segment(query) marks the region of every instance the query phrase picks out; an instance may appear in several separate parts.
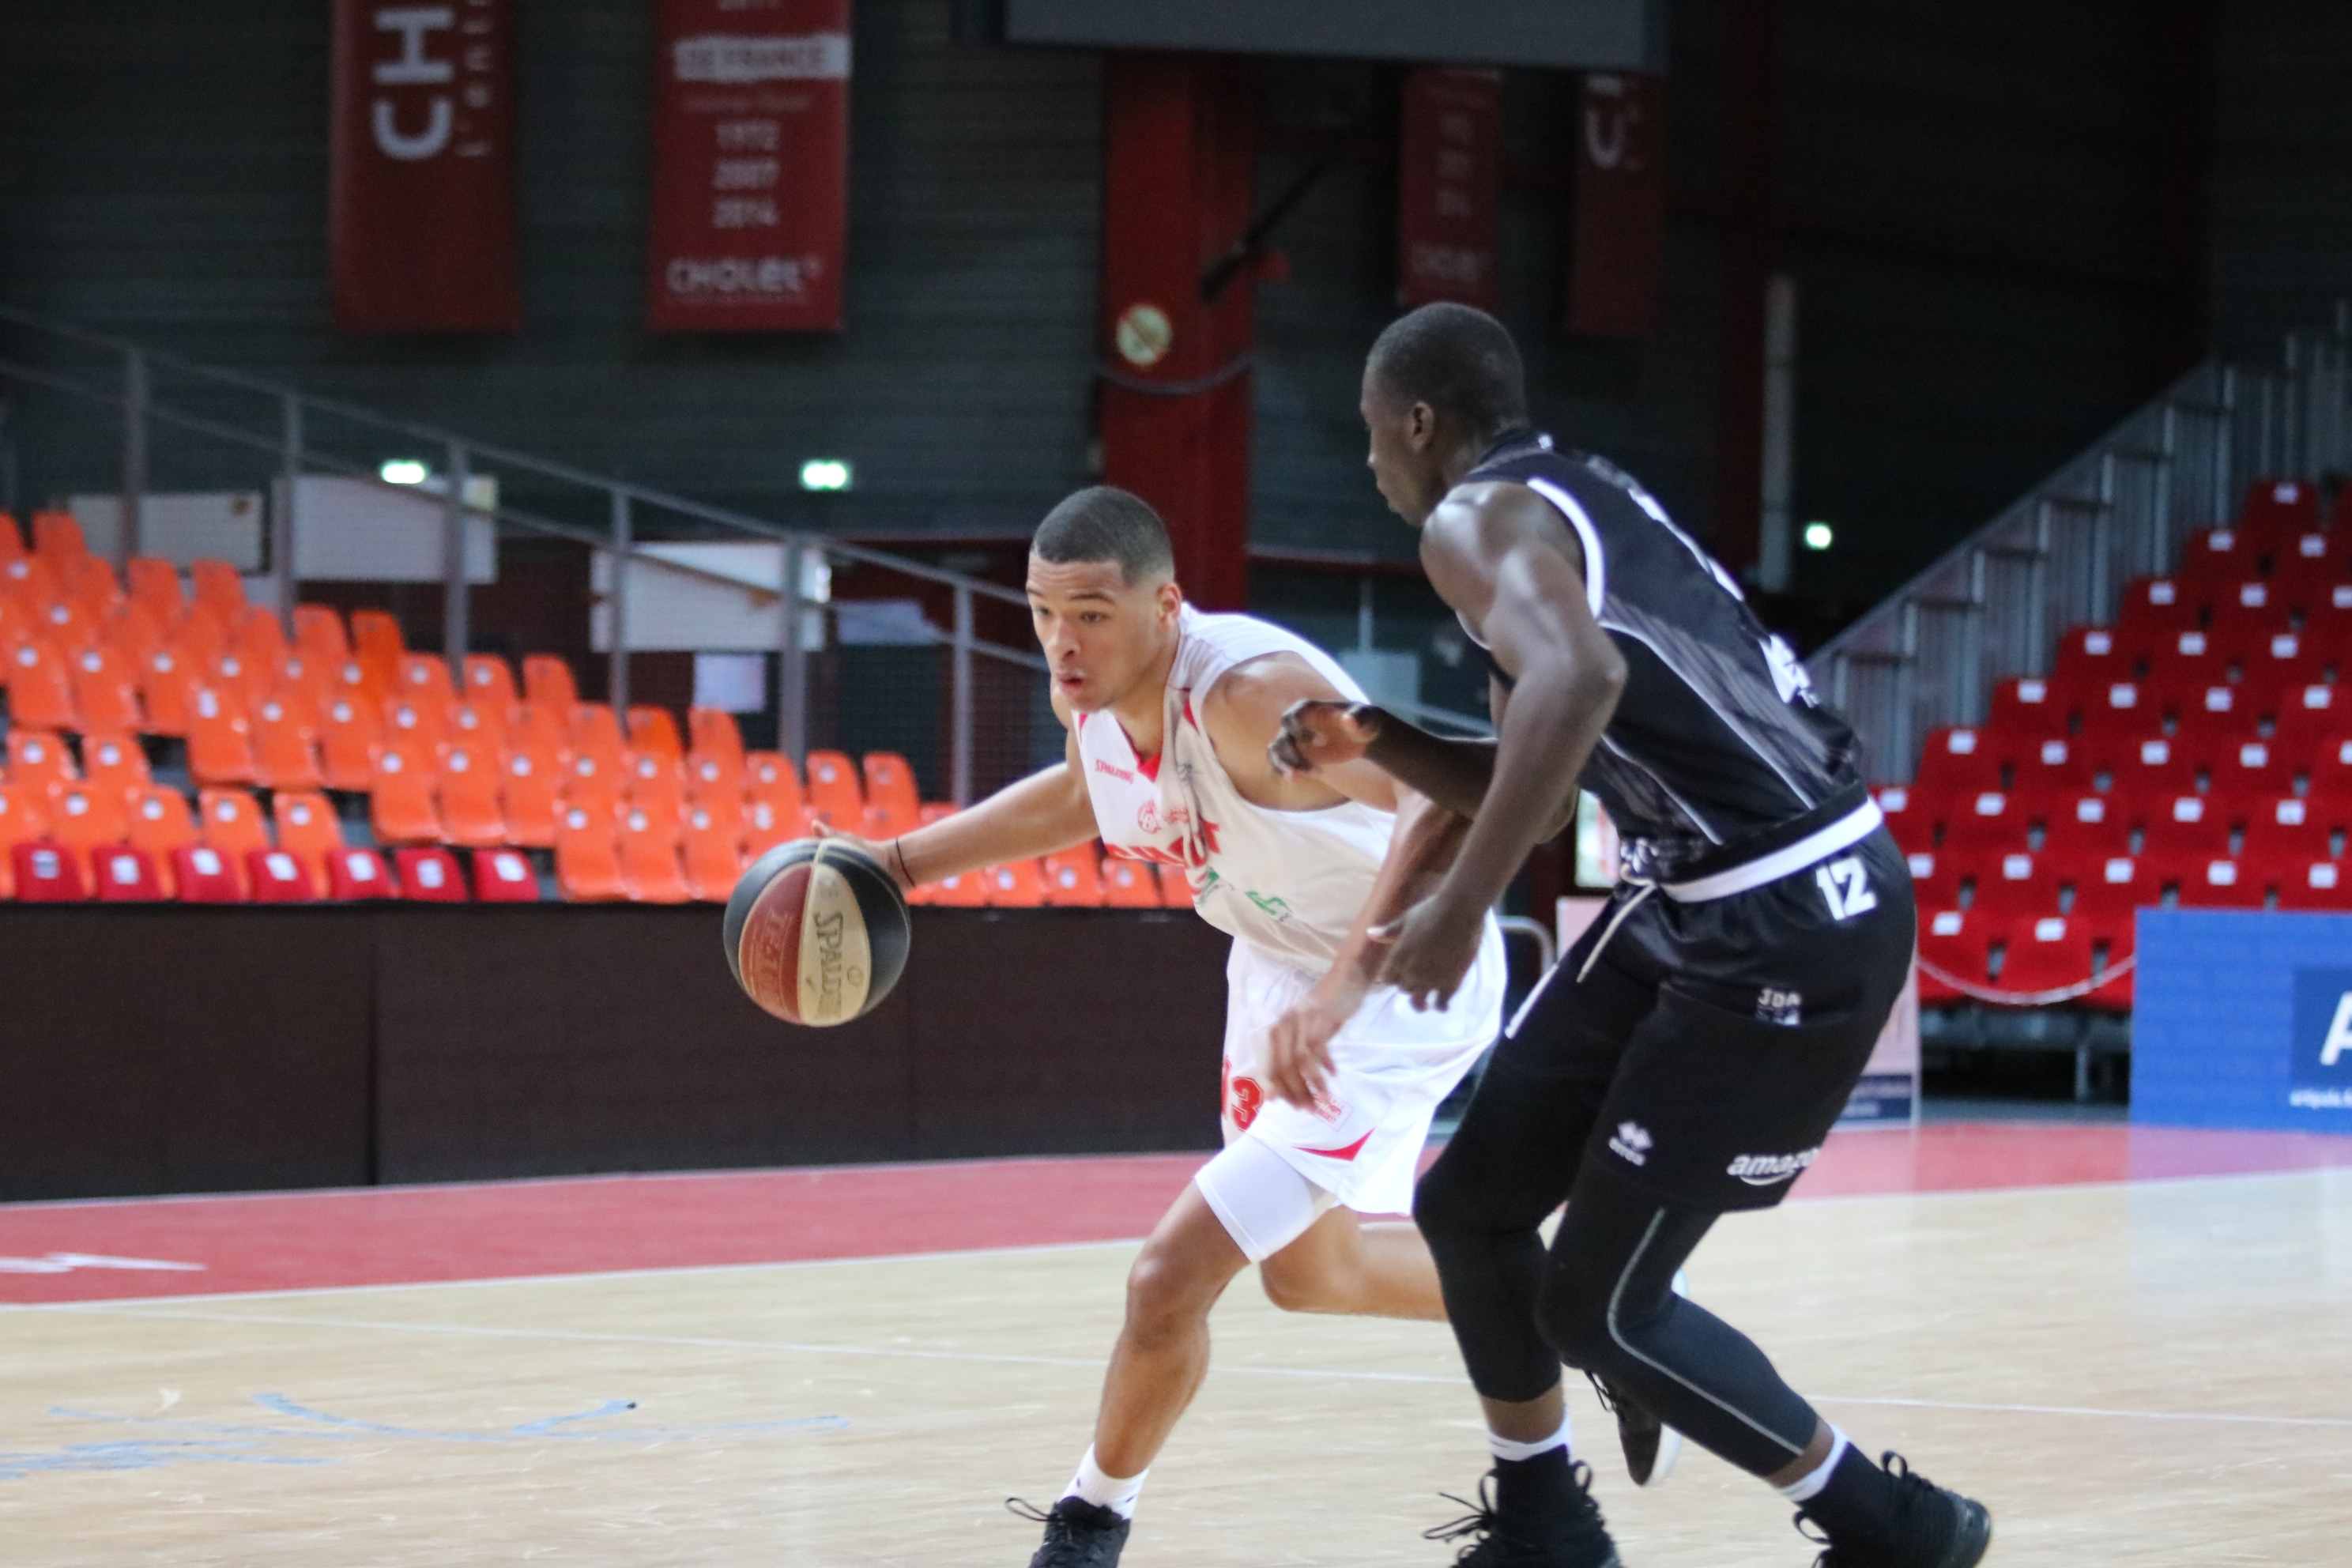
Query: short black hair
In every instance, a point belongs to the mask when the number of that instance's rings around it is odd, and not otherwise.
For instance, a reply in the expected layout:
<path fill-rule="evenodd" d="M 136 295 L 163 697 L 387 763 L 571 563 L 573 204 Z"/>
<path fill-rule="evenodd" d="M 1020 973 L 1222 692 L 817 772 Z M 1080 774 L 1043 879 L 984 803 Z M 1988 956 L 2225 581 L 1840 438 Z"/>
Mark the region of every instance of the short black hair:
<path fill-rule="evenodd" d="M 1130 492 L 1110 486 L 1094 486 L 1075 492 L 1056 505 L 1039 524 L 1030 548 L 1039 559 L 1052 563 L 1116 562 L 1127 584 L 1160 574 L 1172 574 L 1174 564 L 1172 546 L 1164 521 L 1150 505 Z"/>
<path fill-rule="evenodd" d="M 1491 315 L 1465 305 L 1441 302 L 1423 306 L 1391 322 L 1373 343 L 1366 365 L 1370 379 L 1406 404 L 1425 403 L 1438 415 L 1457 419 L 1483 437 L 1491 438 L 1528 424 L 1524 364 L 1507 329 Z"/>

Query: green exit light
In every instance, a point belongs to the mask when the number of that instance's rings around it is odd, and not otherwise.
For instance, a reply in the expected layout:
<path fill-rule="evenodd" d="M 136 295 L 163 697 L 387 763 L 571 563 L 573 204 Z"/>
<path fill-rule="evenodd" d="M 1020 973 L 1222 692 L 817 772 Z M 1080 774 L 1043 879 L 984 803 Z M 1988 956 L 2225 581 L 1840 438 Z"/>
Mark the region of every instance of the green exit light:
<path fill-rule="evenodd" d="M 811 491 L 841 491 L 850 488 L 852 478 L 851 465 L 844 459 L 818 458 L 805 461 L 800 468 L 800 481 L 803 489 Z"/>

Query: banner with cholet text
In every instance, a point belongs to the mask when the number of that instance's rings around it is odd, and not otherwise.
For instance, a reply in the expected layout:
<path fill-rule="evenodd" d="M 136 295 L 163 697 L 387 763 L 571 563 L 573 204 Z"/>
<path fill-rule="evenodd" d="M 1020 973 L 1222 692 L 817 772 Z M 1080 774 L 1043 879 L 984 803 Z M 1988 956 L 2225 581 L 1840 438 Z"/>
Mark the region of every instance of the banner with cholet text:
<path fill-rule="evenodd" d="M 517 218 L 513 0 L 448 0 L 443 4 L 383 4 L 372 0 L 337 0 L 333 15 L 330 216 L 331 287 L 335 326 L 348 333 L 512 331 L 520 326 L 521 299 Z"/>
<path fill-rule="evenodd" d="M 851 0 L 659 0 L 647 327 L 657 331 L 837 331 L 842 326 L 846 220 Z"/>
<path fill-rule="evenodd" d="M 1403 88 L 1399 153 L 1400 301 L 1406 306 L 1449 300 L 1492 310 L 1497 299 L 1502 76 L 1495 70 L 1421 68 L 1409 72 Z"/>

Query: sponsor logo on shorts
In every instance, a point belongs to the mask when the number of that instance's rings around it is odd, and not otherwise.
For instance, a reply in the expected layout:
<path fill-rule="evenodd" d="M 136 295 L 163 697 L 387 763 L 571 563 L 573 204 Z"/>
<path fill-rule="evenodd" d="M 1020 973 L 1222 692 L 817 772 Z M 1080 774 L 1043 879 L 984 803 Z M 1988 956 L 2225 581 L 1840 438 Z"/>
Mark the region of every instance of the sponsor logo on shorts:
<path fill-rule="evenodd" d="M 1307 1108 L 1312 1114 L 1328 1124 L 1336 1126 L 1346 1117 L 1348 1109 L 1345 1103 L 1327 1094 L 1318 1094 Z"/>
<path fill-rule="evenodd" d="M 1797 1026 L 1801 1021 L 1802 995 L 1796 990 L 1768 986 L 1759 989 L 1754 1015 L 1760 1020 L 1780 1026 Z"/>
<path fill-rule="evenodd" d="M 1727 1173 L 1752 1186 L 1761 1187 L 1790 1180 L 1814 1162 L 1820 1151 L 1817 1146 L 1796 1153 L 1776 1154 L 1742 1154 L 1735 1157 L 1727 1167 Z"/>
<path fill-rule="evenodd" d="M 1619 1124 L 1608 1144 L 1609 1151 L 1636 1166 L 1645 1165 L 1647 1153 L 1653 1148 L 1654 1141 L 1648 1131 L 1634 1121 L 1628 1121 Z"/>

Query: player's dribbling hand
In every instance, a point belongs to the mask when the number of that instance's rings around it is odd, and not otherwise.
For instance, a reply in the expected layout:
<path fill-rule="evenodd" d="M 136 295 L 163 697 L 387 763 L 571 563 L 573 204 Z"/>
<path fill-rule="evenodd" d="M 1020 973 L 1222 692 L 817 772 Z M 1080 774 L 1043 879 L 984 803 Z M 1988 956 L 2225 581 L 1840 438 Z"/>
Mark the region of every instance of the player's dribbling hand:
<path fill-rule="evenodd" d="M 890 842 L 872 840 L 835 827 L 820 818 L 813 822 L 814 834 L 819 838 L 839 843 L 865 854 L 885 868 L 899 887 L 901 892 L 913 892 L 915 885 L 908 879 L 902 858 L 894 852 Z"/>
<path fill-rule="evenodd" d="M 1359 760 L 1380 732 L 1381 711 L 1370 704 L 1327 699 L 1305 699 L 1291 705 L 1284 714 L 1277 735 L 1268 747 L 1268 760 L 1277 774 L 1311 773 L 1318 768 Z"/>
<path fill-rule="evenodd" d="M 1373 928 L 1367 935 L 1386 952 L 1378 968 L 1377 982 L 1401 990 L 1418 1012 L 1444 1007 L 1463 983 L 1477 955 L 1484 934 L 1482 911 L 1460 912 L 1440 893 L 1417 902 L 1389 924 Z"/>
<path fill-rule="evenodd" d="M 1308 1110 L 1323 1096 L 1332 1067 L 1329 1044 L 1361 1003 L 1365 989 L 1361 980 L 1345 981 L 1334 972 L 1276 1021 L 1269 1033 L 1265 1067 L 1267 1085 L 1277 1099 Z"/>

